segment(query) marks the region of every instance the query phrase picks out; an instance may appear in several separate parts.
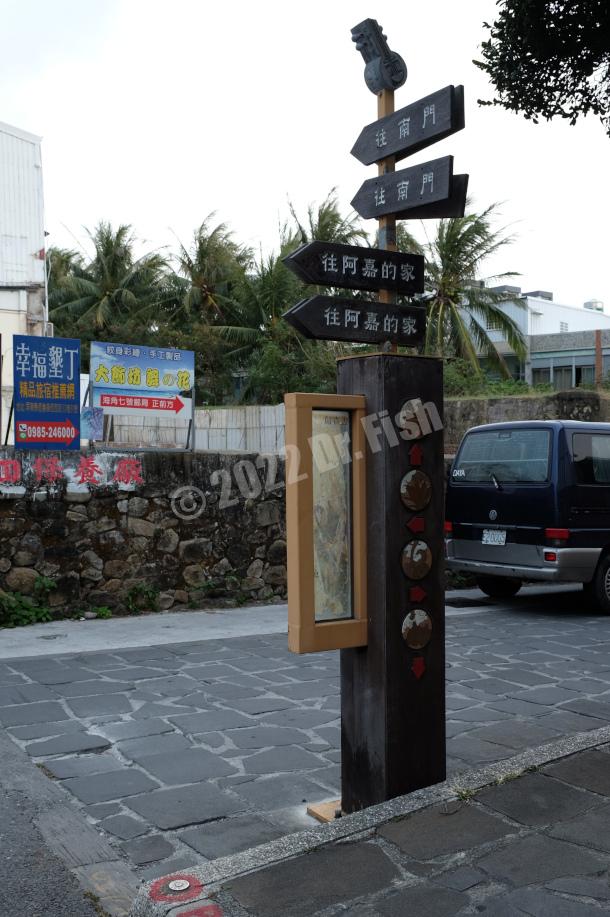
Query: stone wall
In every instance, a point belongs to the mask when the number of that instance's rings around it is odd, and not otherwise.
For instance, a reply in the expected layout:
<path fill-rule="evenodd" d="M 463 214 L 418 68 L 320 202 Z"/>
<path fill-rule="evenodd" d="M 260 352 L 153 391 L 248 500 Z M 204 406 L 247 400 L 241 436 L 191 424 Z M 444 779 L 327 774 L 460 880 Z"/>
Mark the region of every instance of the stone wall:
<path fill-rule="evenodd" d="M 597 392 L 585 390 L 572 390 L 570 391 L 552 393 L 548 395 L 492 398 L 454 398 L 446 400 L 444 408 L 445 440 L 445 451 L 449 454 L 453 454 L 466 430 L 473 426 L 481 424 L 518 420 L 540 420 L 565 419 L 607 422 L 610 418 L 610 399 L 602 396 Z"/>
<path fill-rule="evenodd" d="M 156 592 L 160 609 L 186 604 L 231 606 L 245 602 L 282 600 L 286 595 L 286 558 L 283 460 L 276 457 L 204 453 L 186 454 L 153 452 L 131 455 L 140 470 L 141 483 L 113 480 L 112 468 L 121 460 L 117 455 L 93 454 L 102 482 L 88 485 L 74 481 L 74 463 L 82 458 L 61 453 L 62 476 L 53 482 L 35 479 L 35 457 L 0 449 L 0 477 L 17 459 L 23 472 L 19 485 L 0 485 L 0 589 L 32 596 L 43 576 L 55 581 L 47 599 L 58 615 L 86 611 L 106 605 L 115 613 L 150 605 Z M 236 486 L 235 467 L 242 468 L 238 478 L 248 495 L 244 498 Z M 183 489 L 172 501 L 178 487 Z"/>

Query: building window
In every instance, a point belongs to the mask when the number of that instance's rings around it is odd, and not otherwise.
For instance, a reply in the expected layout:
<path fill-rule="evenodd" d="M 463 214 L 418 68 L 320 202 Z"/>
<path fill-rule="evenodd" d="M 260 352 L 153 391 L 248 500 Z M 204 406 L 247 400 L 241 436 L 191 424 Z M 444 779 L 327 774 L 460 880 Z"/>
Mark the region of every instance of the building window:
<path fill-rule="evenodd" d="M 550 368 L 538 368 L 532 370 L 532 384 L 535 385 L 546 384 L 550 383 Z"/>
<path fill-rule="evenodd" d="M 568 323 L 566 322 L 560 322 L 560 333 L 568 332 Z"/>
<path fill-rule="evenodd" d="M 487 331 L 497 331 L 501 330 L 500 321 L 496 318 L 491 317 L 487 319 L 486 326 Z"/>

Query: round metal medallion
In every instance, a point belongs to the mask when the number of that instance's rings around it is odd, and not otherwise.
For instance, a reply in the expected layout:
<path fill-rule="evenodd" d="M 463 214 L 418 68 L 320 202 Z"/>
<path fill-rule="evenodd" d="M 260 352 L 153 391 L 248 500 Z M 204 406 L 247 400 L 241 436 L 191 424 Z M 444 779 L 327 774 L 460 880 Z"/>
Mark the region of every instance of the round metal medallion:
<path fill-rule="evenodd" d="M 405 642 L 410 649 L 417 650 L 421 649 L 427 645 L 431 637 L 432 629 L 432 621 L 427 612 L 422 609 L 415 609 L 408 613 L 403 622 L 402 629 L 402 635 Z"/>
<path fill-rule="evenodd" d="M 184 891 L 190 888 L 190 882 L 184 879 L 179 879 L 177 880 L 173 880 L 168 883 L 168 888 L 172 891 L 181 892 L 179 891 Z"/>
<path fill-rule="evenodd" d="M 427 474 L 417 469 L 413 469 L 405 474 L 401 481 L 400 492 L 402 501 L 407 508 L 413 511 L 419 511 L 425 508 L 430 501 L 432 494 L 432 486 L 431 481 Z"/>
<path fill-rule="evenodd" d="M 432 564 L 432 553 L 426 542 L 422 540 L 411 540 L 404 548 L 402 552 L 401 560 L 403 571 L 408 578 L 416 580 L 422 579 L 430 571 Z"/>
<path fill-rule="evenodd" d="M 490 521 L 494 521 L 497 519 L 498 515 L 497 511 L 495 509 L 491 509 L 489 513 L 489 517 Z"/>

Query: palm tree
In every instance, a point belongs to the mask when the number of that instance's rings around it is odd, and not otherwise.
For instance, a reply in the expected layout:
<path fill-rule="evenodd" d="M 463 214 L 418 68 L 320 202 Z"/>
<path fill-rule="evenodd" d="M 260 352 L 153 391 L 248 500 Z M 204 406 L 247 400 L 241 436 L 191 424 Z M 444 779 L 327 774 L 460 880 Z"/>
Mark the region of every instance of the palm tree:
<path fill-rule="evenodd" d="M 367 243 L 367 233 L 358 223 L 358 217 L 352 213 L 347 216 L 343 216 L 340 211 L 335 187 L 333 188 L 322 203 L 317 208 L 311 203 L 308 208 L 306 221 L 300 221 L 293 204 L 289 201 L 289 209 L 293 221 L 292 225 L 286 222 L 281 229 L 281 243 L 282 253 L 285 254 L 297 247 L 311 241 L 320 241 L 347 244 Z"/>
<path fill-rule="evenodd" d="M 225 223 L 219 223 L 210 230 L 209 223 L 215 214 L 210 214 L 195 231 L 190 250 L 180 243 L 177 258 L 180 276 L 184 281 L 178 307 L 174 314 L 174 318 L 202 320 L 212 323 L 221 317 L 235 287 L 252 261 L 252 252 L 248 247 L 238 245 L 233 239 L 233 235 Z"/>
<path fill-rule="evenodd" d="M 73 332 L 89 331 L 104 332 L 123 324 L 138 315 L 151 314 L 165 303 L 169 294 L 164 282 L 168 272 L 167 259 L 155 252 L 136 258 L 134 252 L 135 238 L 129 225 L 121 224 L 115 231 L 109 223 L 103 221 L 92 231 L 86 230 L 95 250 L 88 264 L 77 258 L 64 259 L 64 266 L 70 265 L 56 280 L 52 290 L 56 303 L 50 310 L 50 319 L 62 328 L 71 327 Z M 51 260 L 51 278 L 54 264 Z"/>
<path fill-rule="evenodd" d="M 519 359 L 525 356 L 525 341 L 518 324 L 504 312 L 500 305 L 506 302 L 506 294 L 490 289 L 487 285 L 490 281 L 515 276 L 515 272 L 506 272 L 491 278 L 477 279 L 483 262 L 513 240 L 504 229 L 495 230 L 491 224 L 497 208 L 495 204 L 480 213 L 471 213 L 461 217 L 440 220 L 433 241 L 421 244 L 400 224 L 397 242 L 400 250 L 423 253 L 426 259 L 426 293 L 423 298 L 427 307 L 427 321 L 425 352 L 445 357 L 458 357 L 467 360 L 477 374 L 481 374 L 480 355 L 486 358 L 490 365 L 506 376 L 510 375 L 507 365 L 491 339 L 488 330 L 493 329 L 501 334 Z"/>

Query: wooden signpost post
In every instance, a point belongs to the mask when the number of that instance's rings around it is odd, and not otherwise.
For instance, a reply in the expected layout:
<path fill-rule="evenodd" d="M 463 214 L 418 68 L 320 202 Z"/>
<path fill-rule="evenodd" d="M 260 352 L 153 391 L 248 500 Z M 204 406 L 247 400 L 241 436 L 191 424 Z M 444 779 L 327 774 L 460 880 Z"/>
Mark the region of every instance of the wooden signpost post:
<path fill-rule="evenodd" d="M 291 648 L 341 648 L 342 774 L 341 811 L 349 813 L 445 779 L 445 684 L 443 563 L 444 473 L 442 419 L 442 360 L 396 353 L 398 345 L 418 346 L 425 337 L 425 306 L 396 304 L 396 295 L 421 293 L 423 266 L 416 256 L 396 252 L 396 219 L 454 217 L 464 214 L 468 175 L 453 175 L 453 158 L 448 156 L 395 172 L 395 162 L 463 128 L 463 88 L 449 86 L 394 113 L 394 90 L 407 79 L 403 58 L 391 51 L 377 21 L 368 19 L 353 28 L 352 36 L 365 61 L 365 84 L 378 96 L 378 121 L 365 127 L 351 152 L 365 164 L 377 162 L 380 175 L 363 183 L 352 204 L 363 217 L 379 219 L 378 250 L 311 242 L 287 258 L 285 263 L 307 283 L 378 292 L 378 301 L 319 295 L 298 302 L 283 317 L 307 337 L 383 345 L 381 353 L 351 356 L 338 360 L 337 387 L 340 398 L 360 398 L 360 419 L 368 444 L 360 482 L 359 545 L 366 544 L 366 572 L 358 563 L 360 596 L 366 582 L 366 599 L 356 603 L 360 630 L 344 627 L 350 604 L 347 595 L 338 604 L 328 600 L 308 551 L 300 545 L 325 544 L 324 523 L 335 541 L 326 553 L 332 558 L 337 554 L 337 517 L 346 516 L 326 504 L 347 486 L 331 461 L 336 486 L 308 461 L 304 465 L 319 483 L 307 488 L 298 474 L 298 459 L 304 448 L 316 448 L 313 420 L 295 408 L 299 399 L 321 396 L 287 395 L 287 450 L 290 472 L 287 478 L 288 549 L 294 583 L 307 583 L 305 594 L 289 584 L 289 630 Z M 324 442 L 339 442 L 348 463 L 362 455 L 362 437 L 355 434 L 353 413 L 342 434 Z M 354 571 L 353 540 L 345 536 L 344 569 Z M 297 632 L 317 634 L 316 625 L 332 638 L 297 639 Z M 335 607 L 343 610 L 343 621 L 328 629 Z M 324 421 L 338 424 L 340 411 Z M 317 620 L 318 605 L 328 616 Z M 361 611 L 366 608 L 366 635 Z M 355 595 L 353 582 L 343 583 Z"/>

